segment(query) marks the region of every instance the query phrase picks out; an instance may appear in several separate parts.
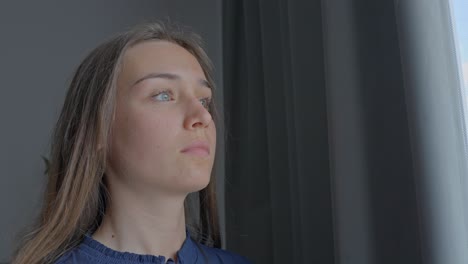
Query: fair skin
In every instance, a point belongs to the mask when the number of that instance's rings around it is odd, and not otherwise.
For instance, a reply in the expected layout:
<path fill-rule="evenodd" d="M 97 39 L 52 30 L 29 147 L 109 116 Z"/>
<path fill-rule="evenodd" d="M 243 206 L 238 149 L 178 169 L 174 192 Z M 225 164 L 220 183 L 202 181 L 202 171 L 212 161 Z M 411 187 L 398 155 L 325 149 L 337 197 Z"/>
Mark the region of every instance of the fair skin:
<path fill-rule="evenodd" d="M 111 198 L 101 225 L 91 237 L 114 250 L 139 254 L 161 255 L 167 258 L 177 259 L 177 252 L 181 247 L 186 238 L 185 229 L 184 201 L 189 193 L 199 191 L 208 185 L 214 160 L 216 141 L 216 129 L 210 113 L 207 109 L 207 98 L 211 98 L 212 92 L 206 84 L 206 78 L 202 69 L 196 58 L 185 49 L 171 42 L 154 40 L 140 43 L 130 48 L 124 55 L 122 70 L 118 77 L 117 85 L 116 112 L 112 127 L 107 165 L 105 173 L 109 192 Z M 199 148 L 193 148 L 187 152 L 182 151 L 194 141 L 206 143 L 209 153 Z"/>

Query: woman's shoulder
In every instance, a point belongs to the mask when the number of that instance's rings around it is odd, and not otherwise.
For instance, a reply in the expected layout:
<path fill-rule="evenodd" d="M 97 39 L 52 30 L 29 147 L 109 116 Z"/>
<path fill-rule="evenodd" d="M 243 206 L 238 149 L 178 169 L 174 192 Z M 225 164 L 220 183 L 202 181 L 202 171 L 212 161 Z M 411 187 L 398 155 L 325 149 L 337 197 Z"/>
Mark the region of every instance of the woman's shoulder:
<path fill-rule="evenodd" d="M 73 248 L 75 249 L 70 250 L 58 258 L 54 263 L 55 264 L 71 264 L 86 263 L 90 263 L 91 260 L 88 255 L 84 254 L 77 248 Z"/>
<path fill-rule="evenodd" d="M 229 264 L 233 263 L 240 264 L 249 264 L 253 263 L 249 261 L 246 257 L 228 250 L 219 248 L 215 248 L 211 247 L 201 244 L 203 251 L 207 256 L 210 261 L 214 261 L 214 263 L 218 263 Z"/>

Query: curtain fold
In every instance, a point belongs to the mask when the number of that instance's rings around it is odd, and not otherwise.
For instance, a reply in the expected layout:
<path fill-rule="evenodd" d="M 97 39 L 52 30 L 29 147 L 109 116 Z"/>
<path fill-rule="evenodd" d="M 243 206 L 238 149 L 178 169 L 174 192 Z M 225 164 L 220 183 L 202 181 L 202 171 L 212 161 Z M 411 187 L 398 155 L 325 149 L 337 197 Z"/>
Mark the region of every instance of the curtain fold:
<path fill-rule="evenodd" d="M 324 1 L 326 70 L 330 125 L 329 129 L 332 152 L 331 161 L 334 172 L 331 176 L 333 180 L 334 199 L 336 253 L 341 263 L 421 263 L 419 222 L 417 198 L 415 188 L 412 156 L 405 98 L 405 92 L 401 66 L 399 42 L 394 9 L 392 1 L 347 1 L 347 5 L 337 0 Z"/>
<path fill-rule="evenodd" d="M 255 263 L 328 263 L 351 264 L 438 263 L 468 263 L 462 249 L 466 243 L 465 219 L 466 205 L 462 203 L 465 190 L 453 184 L 458 181 L 466 182 L 466 165 L 461 110 L 459 94 L 451 73 L 456 62 L 450 59 L 453 44 L 432 46 L 424 51 L 418 49 L 428 39 L 437 44 L 437 38 L 448 38 L 448 34 L 432 35 L 436 24 L 448 26 L 443 10 L 425 10 L 430 17 L 418 12 L 416 2 L 423 6 L 426 1 L 324 0 L 276 0 L 272 1 L 244 0 L 223 2 L 223 64 L 226 128 L 226 224 L 227 248 L 247 256 Z M 431 58 L 448 58 L 439 67 Z M 432 28 L 420 26 L 432 19 Z M 430 0 L 435 5 L 444 6 L 441 0 Z M 423 31 L 419 42 L 413 38 Z M 455 236 L 455 241 L 448 241 L 449 236 Z"/>
<path fill-rule="evenodd" d="M 449 1 L 431 0 L 424 1 L 416 0 L 412 1 L 395 1 L 395 5 L 401 50 L 401 57 L 407 102 L 416 187 L 419 203 L 420 225 L 422 241 L 422 252 L 425 263 L 437 264 L 448 263 L 460 264 L 468 262 L 467 204 L 468 180 L 466 138 L 461 89 L 460 85 Z"/>
<path fill-rule="evenodd" d="M 226 167 L 226 179 L 227 247 L 251 257 L 254 263 L 311 263 L 318 262 L 333 263 L 333 245 L 331 203 L 327 136 L 326 101 L 324 85 L 322 41 L 306 31 L 322 35 L 320 1 L 303 2 L 273 1 L 225 1 L 223 9 L 224 80 L 227 140 Z M 300 22 L 305 19 L 314 22 L 306 25 Z"/>

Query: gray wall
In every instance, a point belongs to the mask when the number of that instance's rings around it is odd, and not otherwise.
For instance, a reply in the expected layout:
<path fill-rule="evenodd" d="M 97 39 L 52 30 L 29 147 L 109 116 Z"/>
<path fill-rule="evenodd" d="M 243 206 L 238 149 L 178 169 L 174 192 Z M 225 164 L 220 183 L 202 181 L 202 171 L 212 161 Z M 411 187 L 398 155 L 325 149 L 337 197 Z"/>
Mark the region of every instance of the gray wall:
<path fill-rule="evenodd" d="M 221 69 L 221 2 L 214 0 L 192 1 L 152 1 L 148 0 L 130 1 L 94 1 L 89 0 L 72 2 L 52 1 L 0 1 L 0 71 L 2 83 L 0 99 L 0 176 L 0 206 L 1 210 L 0 225 L 0 262 L 8 260 L 13 248 L 12 242 L 17 233 L 31 223 L 41 205 L 41 193 L 45 184 L 44 167 L 40 156 L 48 154 L 49 140 L 53 126 L 58 116 L 73 71 L 88 52 L 106 38 L 134 24 L 152 19 L 169 17 L 190 26 L 204 37 L 208 53 L 213 60 L 216 70 L 215 76 L 219 89 L 222 82 Z M 220 190 L 220 205 L 224 205 L 223 198 L 224 191 L 222 176 L 218 182 Z M 224 151 L 223 141 L 218 140 L 218 155 Z M 223 164 L 218 161 L 216 165 L 217 172 L 222 172 Z M 221 206 L 221 223 L 224 224 L 224 208 Z M 222 92 L 220 88 L 218 96 L 222 97 Z"/>

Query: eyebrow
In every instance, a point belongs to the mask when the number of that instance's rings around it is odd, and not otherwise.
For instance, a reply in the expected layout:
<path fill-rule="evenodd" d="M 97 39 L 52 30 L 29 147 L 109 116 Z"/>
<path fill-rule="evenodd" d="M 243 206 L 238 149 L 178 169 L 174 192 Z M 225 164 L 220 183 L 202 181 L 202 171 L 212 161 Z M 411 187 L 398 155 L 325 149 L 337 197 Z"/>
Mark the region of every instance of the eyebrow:
<path fill-rule="evenodd" d="M 170 80 L 180 80 L 182 79 L 180 75 L 175 74 L 171 73 L 150 73 L 142 77 L 136 81 L 132 84 L 132 87 L 141 82 L 147 79 L 156 78 L 160 78 Z M 198 82 L 200 85 L 205 87 L 211 89 L 211 86 L 207 80 L 203 79 L 199 79 Z"/>

